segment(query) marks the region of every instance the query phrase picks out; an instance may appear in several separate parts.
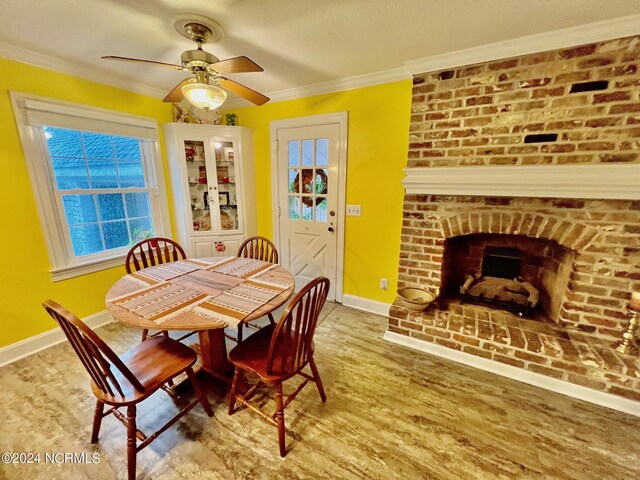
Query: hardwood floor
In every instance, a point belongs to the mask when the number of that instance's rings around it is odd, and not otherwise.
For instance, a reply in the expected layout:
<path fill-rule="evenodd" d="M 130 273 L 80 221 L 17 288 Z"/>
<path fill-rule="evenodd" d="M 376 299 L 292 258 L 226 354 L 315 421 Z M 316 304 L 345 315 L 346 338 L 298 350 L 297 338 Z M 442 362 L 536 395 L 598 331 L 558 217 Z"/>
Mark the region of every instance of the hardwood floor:
<path fill-rule="evenodd" d="M 200 409 L 195 409 L 138 455 L 138 479 L 274 479 L 278 478 L 387 479 L 607 479 L 640 478 L 640 419 L 382 341 L 387 319 L 337 305 L 330 311 L 316 332 L 316 360 L 329 399 L 323 405 L 313 385 L 306 387 L 286 411 L 288 456 L 279 458 L 276 429 L 246 409 L 228 417 L 224 387 L 211 381 L 207 393 L 215 413 L 211 419 Z M 104 420 L 99 443 L 92 447 L 90 437 L 94 401 L 86 374 L 66 343 L 0 369 L 0 412 L 0 452 L 41 452 L 41 463 L 28 465 L 0 465 L 0 479 L 112 479 L 126 477 L 126 430 L 111 416 Z M 140 406 L 139 418 L 142 429 L 151 431 L 178 408 L 165 393 L 159 392 L 149 404 Z M 139 331 L 112 323 L 98 332 L 120 354 L 139 341 Z M 44 463 L 44 453 L 69 452 L 79 454 L 99 453 L 100 463 Z M 275 402 L 260 394 L 256 397 L 271 411 Z M 288 392 L 298 384 L 289 381 Z"/>

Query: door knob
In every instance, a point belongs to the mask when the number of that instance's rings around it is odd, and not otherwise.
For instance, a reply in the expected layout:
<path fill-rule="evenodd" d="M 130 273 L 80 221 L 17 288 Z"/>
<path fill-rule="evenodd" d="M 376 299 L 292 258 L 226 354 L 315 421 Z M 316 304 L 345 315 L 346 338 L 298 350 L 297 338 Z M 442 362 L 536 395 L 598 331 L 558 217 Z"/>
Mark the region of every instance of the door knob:
<path fill-rule="evenodd" d="M 331 226 L 329 226 L 328 229 L 329 232 L 334 232 L 334 228 Z"/>

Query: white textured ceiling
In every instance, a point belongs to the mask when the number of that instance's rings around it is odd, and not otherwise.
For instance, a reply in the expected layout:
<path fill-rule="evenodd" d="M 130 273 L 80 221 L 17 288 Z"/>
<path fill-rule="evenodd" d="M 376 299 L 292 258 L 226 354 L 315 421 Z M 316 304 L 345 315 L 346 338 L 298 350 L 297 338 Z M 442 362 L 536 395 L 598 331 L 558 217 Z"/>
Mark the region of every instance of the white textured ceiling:
<path fill-rule="evenodd" d="M 181 51 L 194 48 L 194 43 L 177 34 L 171 20 L 180 13 L 196 13 L 215 19 L 224 28 L 225 36 L 219 43 L 205 45 L 204 49 L 223 59 L 244 54 L 264 68 L 265 72 L 230 75 L 233 79 L 268 95 L 282 90 L 402 67 L 409 61 L 506 40 L 640 13 L 640 0 L 221 0 L 1 0 L 0 5 L 0 54 L 45 66 L 64 64 L 75 66 L 82 76 L 121 86 L 124 80 L 131 79 L 132 90 L 146 89 L 157 95 L 168 91 L 185 77 L 185 73 L 159 67 L 101 60 L 102 55 L 118 55 L 178 63 Z"/>

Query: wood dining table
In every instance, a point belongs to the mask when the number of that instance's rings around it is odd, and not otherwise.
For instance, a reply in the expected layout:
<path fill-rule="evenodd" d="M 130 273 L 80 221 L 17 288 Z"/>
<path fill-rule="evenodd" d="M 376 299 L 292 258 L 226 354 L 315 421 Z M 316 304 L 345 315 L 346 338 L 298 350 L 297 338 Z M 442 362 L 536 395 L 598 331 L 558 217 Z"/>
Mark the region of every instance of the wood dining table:
<path fill-rule="evenodd" d="M 218 378 L 227 380 L 231 367 L 227 357 L 224 328 L 232 328 L 267 315 L 282 305 L 293 295 L 295 284 L 292 274 L 281 266 L 259 260 L 236 257 L 211 257 L 181 260 L 151 267 L 125 275 L 112 286 L 106 297 L 106 307 L 113 317 L 122 323 L 142 329 L 174 331 L 197 331 L 199 336 L 199 351 L 204 371 Z"/>

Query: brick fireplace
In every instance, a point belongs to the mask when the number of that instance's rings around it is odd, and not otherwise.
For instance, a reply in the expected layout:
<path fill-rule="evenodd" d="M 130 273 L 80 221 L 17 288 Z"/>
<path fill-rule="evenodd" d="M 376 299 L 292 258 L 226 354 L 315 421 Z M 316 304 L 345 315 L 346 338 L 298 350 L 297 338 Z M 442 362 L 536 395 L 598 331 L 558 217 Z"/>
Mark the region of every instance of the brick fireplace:
<path fill-rule="evenodd" d="M 390 308 L 389 332 L 623 397 L 640 401 L 640 362 L 637 356 L 620 355 L 613 346 L 621 339 L 628 319 L 626 308 L 632 290 L 640 291 L 640 77 L 636 65 L 640 54 L 640 37 L 633 37 L 424 74 L 415 75 L 402 231 L 398 286 L 424 286 L 439 297 L 426 312 L 411 312 L 397 302 Z M 540 291 L 540 303 L 530 316 L 506 309 L 461 301 L 460 287 L 469 273 L 481 272 L 486 248 L 512 252 L 520 259 L 520 278 Z"/>

